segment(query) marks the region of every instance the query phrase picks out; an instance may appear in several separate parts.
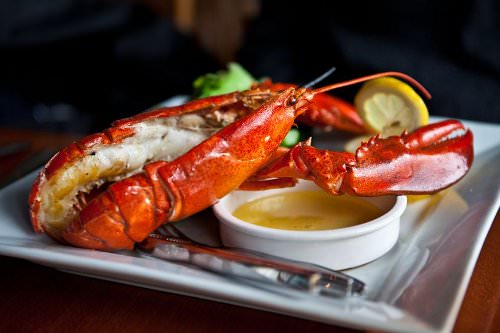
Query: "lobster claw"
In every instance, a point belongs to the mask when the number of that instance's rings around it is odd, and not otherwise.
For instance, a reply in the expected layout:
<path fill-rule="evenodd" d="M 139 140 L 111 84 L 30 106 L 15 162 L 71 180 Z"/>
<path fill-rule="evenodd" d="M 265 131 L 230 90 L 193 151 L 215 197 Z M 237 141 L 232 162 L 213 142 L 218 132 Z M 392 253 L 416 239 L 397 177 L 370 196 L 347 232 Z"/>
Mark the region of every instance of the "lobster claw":
<path fill-rule="evenodd" d="M 455 120 L 448 120 L 423 127 L 410 134 L 403 133 L 401 137 L 391 137 L 384 139 L 376 137 L 361 145 L 355 153 L 356 161 L 355 166 L 349 167 L 343 182 L 341 192 L 365 196 L 373 196 L 389 194 L 417 194 L 434 193 L 452 185 L 462 178 L 471 167 L 473 159 L 473 136 L 470 130 L 466 130 L 462 123 Z"/>
<path fill-rule="evenodd" d="M 313 181 L 324 190 L 332 195 L 347 194 L 362 196 L 368 196 L 434 193 L 452 185 L 462 178 L 470 169 L 473 159 L 472 133 L 456 120 L 449 120 L 423 127 L 410 134 L 404 133 L 400 136 L 395 136 L 387 138 L 373 137 L 357 149 L 356 154 L 316 149 L 310 145 L 310 140 L 298 144 L 260 170 L 254 175 L 253 180 L 258 180 L 263 188 L 275 185 L 268 180 L 288 178 L 299 178 Z M 277 183 L 278 186 L 290 186 Z M 255 181 L 252 186 L 256 187 Z"/>

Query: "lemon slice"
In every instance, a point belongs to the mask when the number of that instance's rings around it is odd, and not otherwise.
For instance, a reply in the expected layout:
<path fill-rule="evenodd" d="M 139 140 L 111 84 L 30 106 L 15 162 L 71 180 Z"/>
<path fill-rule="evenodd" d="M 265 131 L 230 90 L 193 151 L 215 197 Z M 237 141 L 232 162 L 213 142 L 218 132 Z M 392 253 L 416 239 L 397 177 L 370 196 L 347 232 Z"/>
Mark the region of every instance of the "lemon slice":
<path fill-rule="evenodd" d="M 421 126 L 428 124 L 429 116 L 427 108 L 421 97 L 415 92 L 411 86 L 400 80 L 390 77 L 383 77 L 369 81 L 362 86 L 355 98 L 355 106 L 357 111 L 364 122 L 368 130 L 373 133 L 381 133 L 383 137 L 394 135 L 399 135 L 405 130 L 412 131 Z"/>

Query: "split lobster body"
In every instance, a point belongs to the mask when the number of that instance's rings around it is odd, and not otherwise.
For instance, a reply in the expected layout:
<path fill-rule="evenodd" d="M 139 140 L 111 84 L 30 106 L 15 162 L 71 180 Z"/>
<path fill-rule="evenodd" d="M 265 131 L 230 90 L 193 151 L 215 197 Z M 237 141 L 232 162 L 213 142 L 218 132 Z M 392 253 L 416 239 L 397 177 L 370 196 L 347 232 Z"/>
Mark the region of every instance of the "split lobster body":
<path fill-rule="evenodd" d="M 359 148 L 355 154 L 317 150 L 308 142 L 300 143 L 289 150 L 278 147 L 299 116 L 316 124 L 328 123 L 339 128 L 343 126 L 328 119 L 328 109 L 349 124 L 346 128 L 358 133 L 363 126 L 345 105 L 322 95 L 327 88 L 311 90 L 267 83 L 245 92 L 229 94 L 192 101 L 181 106 L 155 110 L 116 122 L 111 129 L 85 138 L 56 154 L 41 172 L 33 187 L 30 197 L 31 219 L 36 232 L 47 231 L 53 238 L 81 247 L 107 250 L 130 249 L 163 223 L 181 220 L 210 206 L 223 196 L 238 188 L 254 190 L 295 185 L 297 178 L 312 180 L 331 194 L 374 195 L 413 193 L 432 193 L 452 185 L 467 173 L 473 160 L 472 135 L 459 121 L 449 121 L 427 126 L 413 133 L 385 139 L 374 137 Z"/>
<path fill-rule="evenodd" d="M 239 186 L 265 163 L 280 144 L 293 124 L 301 106 L 310 103 L 305 99 L 291 106 L 286 105 L 287 101 L 297 90 L 290 89 L 273 98 L 253 112 L 225 127 L 173 161 L 158 161 L 146 164 L 141 172 L 111 184 L 102 192 L 85 200 L 83 209 L 79 210 L 67 227 L 62 230 L 48 230 L 51 234 L 57 238 L 81 247 L 104 249 L 132 248 L 136 242 L 143 240 L 151 231 L 166 221 L 175 221 L 200 211 Z M 118 122 L 114 133 L 129 133 L 129 126 L 155 118 L 169 117 L 192 111 L 191 108 L 177 108 L 143 114 L 134 119 Z M 62 164 L 58 159 L 72 160 L 66 157 L 76 148 L 72 147 L 68 153 L 64 151 L 46 166 L 47 172 L 42 172 L 38 182 L 52 175 L 52 170 Z M 32 207 L 32 219 L 36 225 L 41 226 L 38 213 L 40 185 L 34 187 L 30 200 Z M 78 152 L 88 153 L 96 144 L 91 144 Z M 191 105 L 195 110 L 200 107 L 200 102 Z M 98 134 L 100 144 L 106 135 Z M 81 142 L 93 142 L 97 140 L 88 138 Z M 225 100 L 232 101 L 233 95 L 227 95 Z"/>

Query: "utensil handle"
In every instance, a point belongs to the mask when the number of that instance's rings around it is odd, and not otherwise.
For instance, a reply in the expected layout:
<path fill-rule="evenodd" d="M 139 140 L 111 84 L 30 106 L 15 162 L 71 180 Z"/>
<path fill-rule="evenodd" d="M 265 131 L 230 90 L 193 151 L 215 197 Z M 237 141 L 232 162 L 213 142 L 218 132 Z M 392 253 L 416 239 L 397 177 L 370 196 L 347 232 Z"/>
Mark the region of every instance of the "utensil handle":
<path fill-rule="evenodd" d="M 149 238 L 141 244 L 141 248 L 147 251 L 149 255 L 167 260 L 189 263 L 201 268 L 230 277 L 255 281 L 269 282 L 297 290 L 333 297 L 344 297 L 361 294 L 364 288 L 364 283 L 346 274 L 318 266 L 282 258 L 268 256 L 257 252 L 246 252 L 239 250 L 232 250 L 188 243 L 180 241 Z"/>

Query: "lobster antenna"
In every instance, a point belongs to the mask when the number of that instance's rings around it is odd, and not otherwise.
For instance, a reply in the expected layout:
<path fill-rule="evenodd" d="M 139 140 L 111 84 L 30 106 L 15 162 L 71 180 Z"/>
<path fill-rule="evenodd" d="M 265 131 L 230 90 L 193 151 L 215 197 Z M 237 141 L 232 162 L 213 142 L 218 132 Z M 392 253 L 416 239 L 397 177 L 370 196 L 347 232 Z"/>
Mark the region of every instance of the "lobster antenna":
<path fill-rule="evenodd" d="M 404 80 L 408 82 L 419 90 L 427 99 L 431 99 L 431 94 L 417 81 L 411 77 L 403 73 L 397 72 L 384 72 L 359 78 L 322 87 L 314 90 L 313 94 L 323 93 L 324 92 L 343 87 L 363 82 L 380 77 L 391 76 L 397 77 Z"/>
<path fill-rule="evenodd" d="M 324 73 L 312 81 L 311 81 L 303 86 L 303 88 L 309 88 L 313 86 L 319 82 L 323 80 L 327 77 L 331 75 L 336 69 L 336 67 L 334 66 Z"/>

